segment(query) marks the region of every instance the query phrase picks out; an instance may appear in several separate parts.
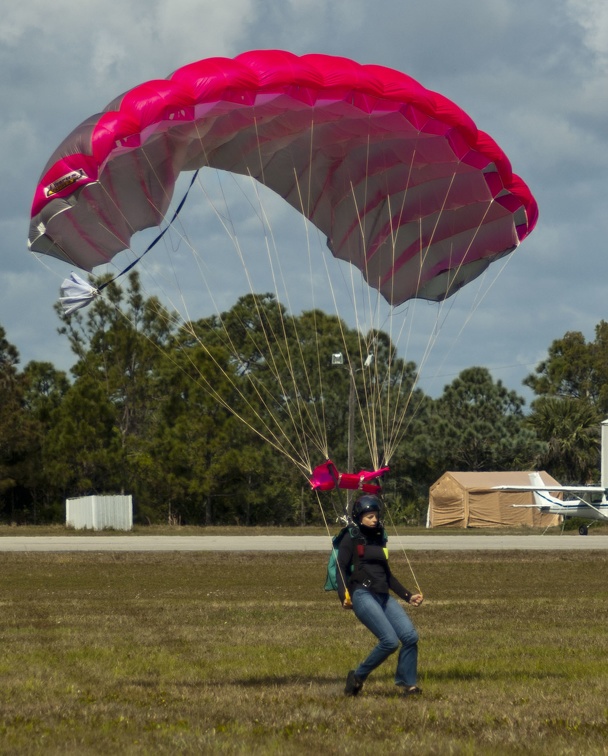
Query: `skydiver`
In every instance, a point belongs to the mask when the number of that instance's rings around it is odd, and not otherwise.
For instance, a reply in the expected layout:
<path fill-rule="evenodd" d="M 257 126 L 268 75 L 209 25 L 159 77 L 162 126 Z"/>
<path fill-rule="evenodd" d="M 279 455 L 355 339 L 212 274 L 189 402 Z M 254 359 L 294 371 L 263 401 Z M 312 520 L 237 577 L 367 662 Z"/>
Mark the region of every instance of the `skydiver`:
<path fill-rule="evenodd" d="M 389 566 L 385 531 L 380 519 L 381 506 L 378 497 L 371 495 L 363 495 L 353 504 L 352 517 L 356 527 L 350 528 L 341 541 L 338 552 L 336 571 L 338 594 L 344 608 L 353 610 L 357 619 L 378 638 L 378 643 L 367 657 L 356 669 L 349 671 L 344 692 L 348 696 L 357 696 L 369 674 L 398 649 L 401 642 L 395 676 L 395 682 L 404 696 L 419 695 L 422 691 L 417 685 L 417 674 L 418 634 L 411 620 L 400 603 L 389 594 L 389 589 L 412 607 L 419 607 L 424 600 L 421 593 L 412 594 L 394 577 Z M 343 576 L 347 576 L 346 585 Z"/>

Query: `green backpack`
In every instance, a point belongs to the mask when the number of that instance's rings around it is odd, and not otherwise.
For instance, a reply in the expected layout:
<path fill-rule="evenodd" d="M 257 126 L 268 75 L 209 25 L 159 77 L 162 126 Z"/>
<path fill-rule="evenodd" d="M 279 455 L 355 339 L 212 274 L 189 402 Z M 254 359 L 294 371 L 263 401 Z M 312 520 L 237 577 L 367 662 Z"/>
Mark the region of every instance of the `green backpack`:
<path fill-rule="evenodd" d="M 353 525 L 344 527 L 337 535 L 332 538 L 332 549 L 329 558 L 327 568 L 326 580 L 324 588 L 327 591 L 337 591 L 337 579 L 336 575 L 337 569 L 337 556 L 340 544 L 347 532 L 351 531 L 351 536 L 355 536 L 358 531 Z M 354 565 L 352 565 L 350 570 L 354 569 Z"/>

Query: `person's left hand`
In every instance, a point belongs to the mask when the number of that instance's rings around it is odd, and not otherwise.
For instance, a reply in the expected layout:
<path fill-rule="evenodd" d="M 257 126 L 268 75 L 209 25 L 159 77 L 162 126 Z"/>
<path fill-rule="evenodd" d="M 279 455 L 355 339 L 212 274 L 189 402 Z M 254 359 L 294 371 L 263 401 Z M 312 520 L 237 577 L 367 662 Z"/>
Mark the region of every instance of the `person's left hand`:
<path fill-rule="evenodd" d="M 424 599 L 422 594 L 413 594 L 410 598 L 408 602 L 408 604 L 412 606 L 417 607 L 421 605 Z"/>

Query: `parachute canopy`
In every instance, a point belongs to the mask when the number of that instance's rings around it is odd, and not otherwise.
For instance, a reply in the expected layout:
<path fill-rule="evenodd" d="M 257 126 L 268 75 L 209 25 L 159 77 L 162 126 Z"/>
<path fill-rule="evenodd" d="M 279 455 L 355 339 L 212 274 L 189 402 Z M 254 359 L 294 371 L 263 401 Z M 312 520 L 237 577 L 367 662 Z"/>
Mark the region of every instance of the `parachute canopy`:
<path fill-rule="evenodd" d="M 76 128 L 57 149 L 42 173 L 34 197 L 29 238 L 30 248 L 90 270 L 127 248 L 134 232 L 163 223 L 179 174 L 206 166 L 251 176 L 273 190 L 305 216 L 326 236 L 332 255 L 356 265 L 367 282 L 393 306 L 415 297 L 440 301 L 480 274 L 491 262 L 511 252 L 533 230 L 538 214 L 536 202 L 524 182 L 514 174 L 504 152 L 455 104 L 402 73 L 377 65 L 361 65 L 348 59 L 316 54 L 300 56 L 275 50 L 247 52 L 233 59 L 211 58 L 181 68 L 166 79 L 150 81 L 130 90 Z"/>

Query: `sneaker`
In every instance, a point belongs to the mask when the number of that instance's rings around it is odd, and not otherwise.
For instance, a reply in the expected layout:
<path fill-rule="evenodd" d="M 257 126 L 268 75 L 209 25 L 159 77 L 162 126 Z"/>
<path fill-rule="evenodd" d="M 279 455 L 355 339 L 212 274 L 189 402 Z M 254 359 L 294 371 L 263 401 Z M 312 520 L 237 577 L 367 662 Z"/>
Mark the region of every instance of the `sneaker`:
<path fill-rule="evenodd" d="M 400 695 L 405 696 L 413 696 L 422 694 L 422 690 L 416 686 L 402 686 L 400 691 Z"/>
<path fill-rule="evenodd" d="M 357 696 L 363 686 L 363 680 L 357 677 L 354 670 L 350 670 L 347 676 L 346 683 L 344 691 L 345 695 L 350 696 Z"/>

